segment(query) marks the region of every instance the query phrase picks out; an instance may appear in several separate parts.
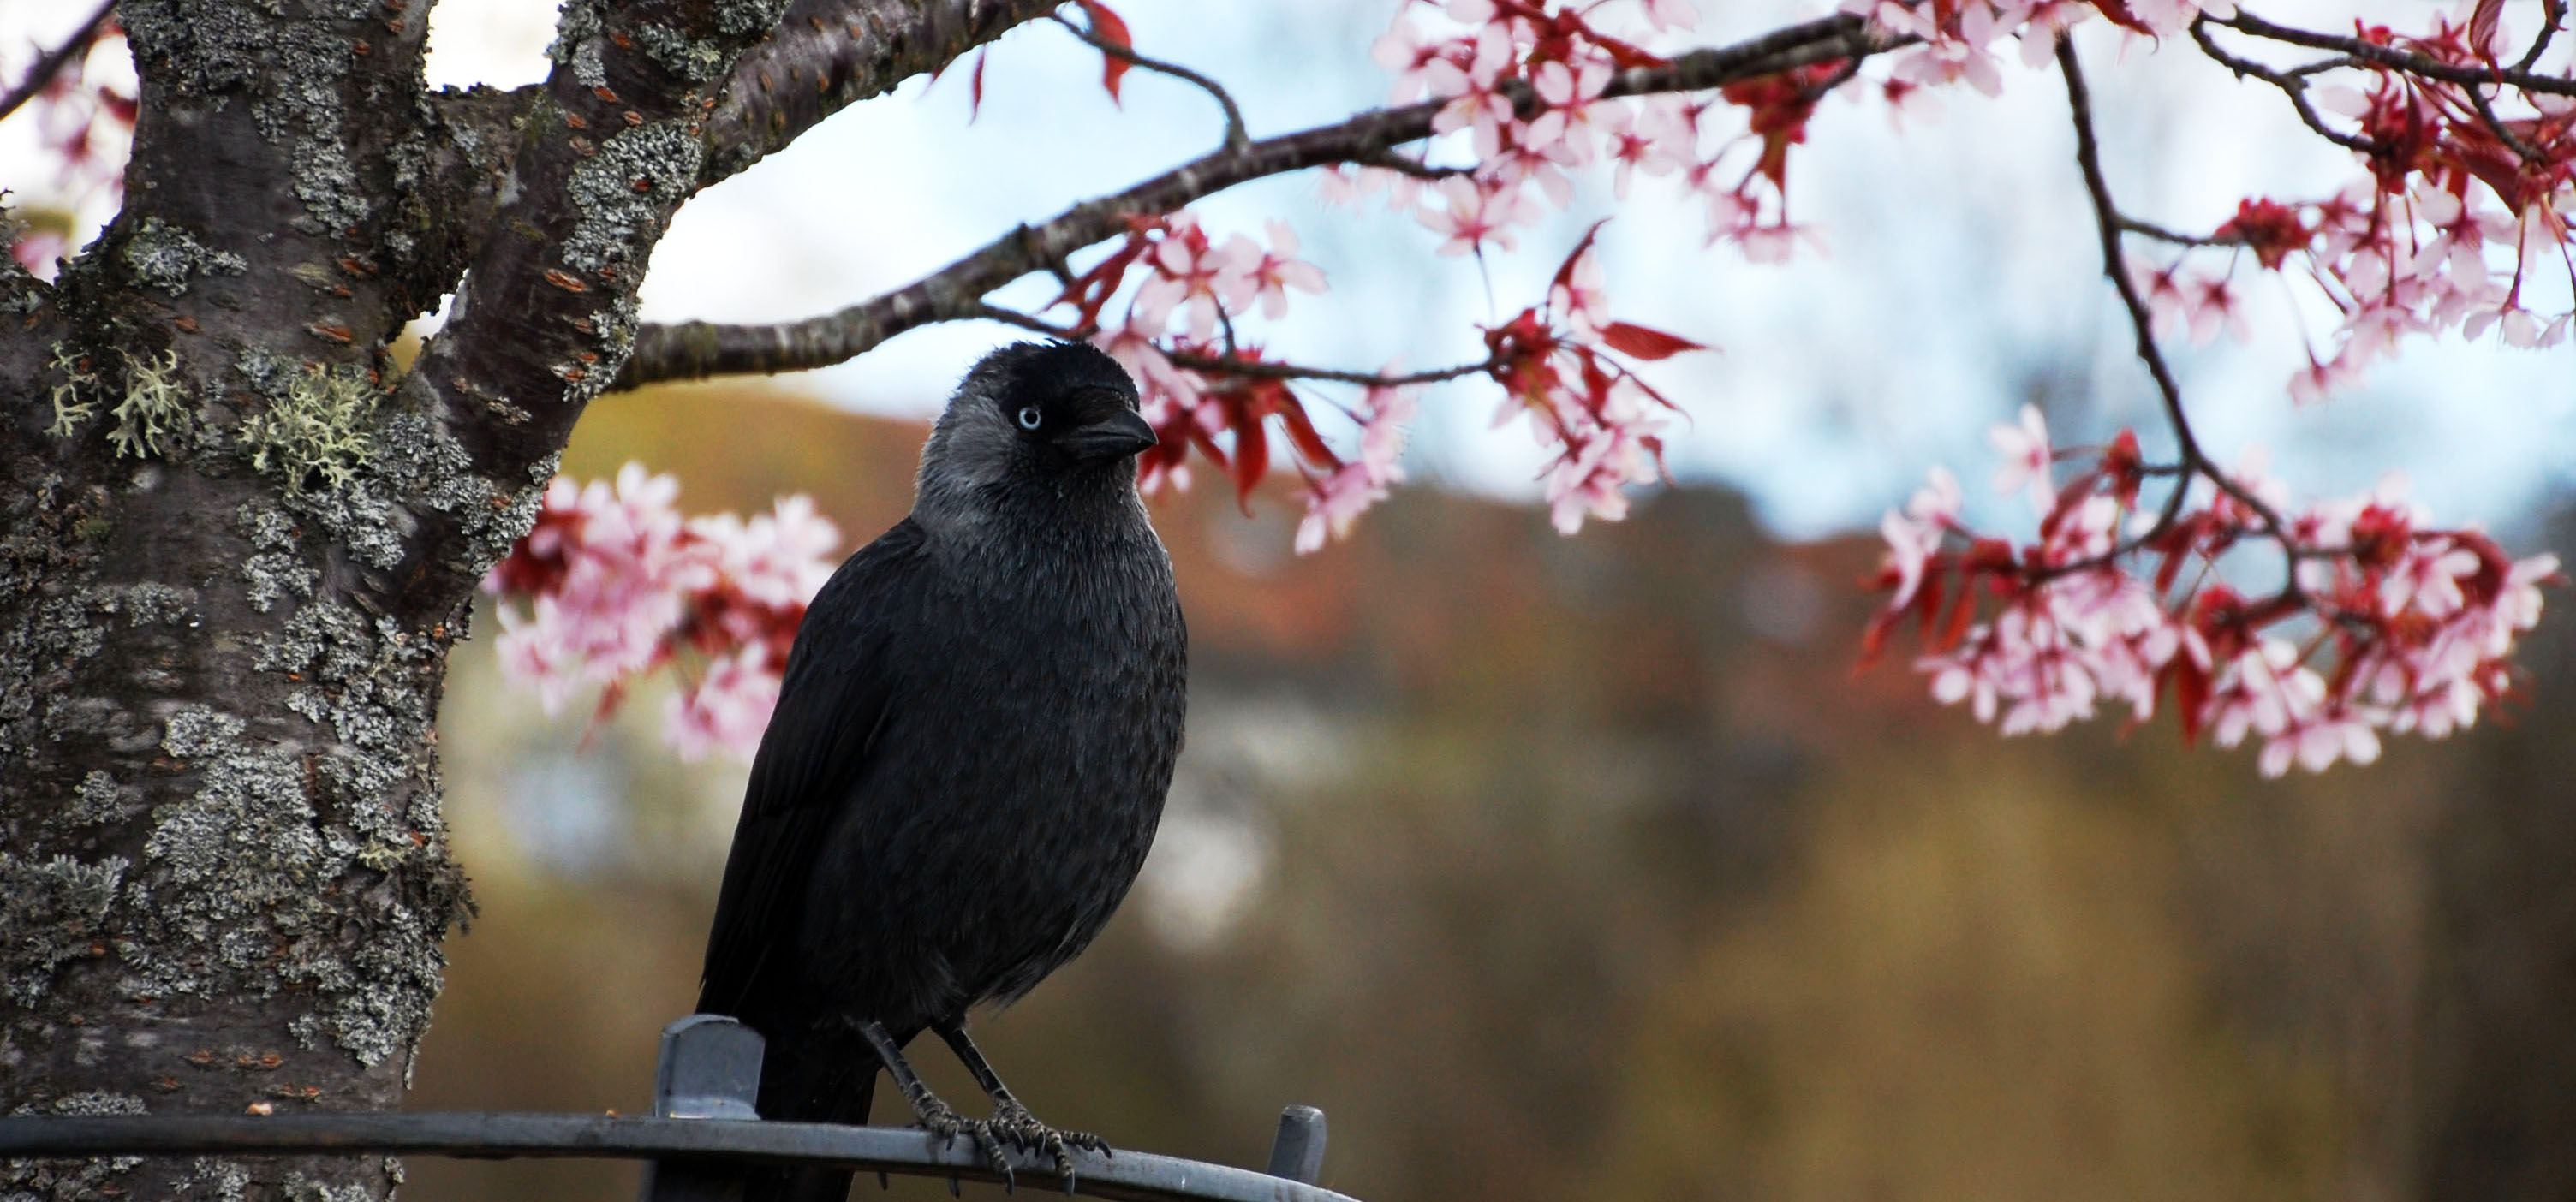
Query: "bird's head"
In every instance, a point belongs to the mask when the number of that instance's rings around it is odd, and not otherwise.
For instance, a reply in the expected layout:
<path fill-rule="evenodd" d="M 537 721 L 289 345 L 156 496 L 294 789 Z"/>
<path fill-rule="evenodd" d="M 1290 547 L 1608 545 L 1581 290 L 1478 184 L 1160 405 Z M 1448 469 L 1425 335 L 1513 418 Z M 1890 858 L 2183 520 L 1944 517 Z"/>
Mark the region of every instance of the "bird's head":
<path fill-rule="evenodd" d="M 937 424 L 923 456 L 919 489 L 923 504 L 969 504 L 996 486 L 1021 486 L 1062 494 L 1075 489 L 1133 493 L 1134 457 L 1159 441 L 1138 411 L 1138 392 L 1129 374 L 1108 354 L 1084 342 L 1017 343 L 991 352 L 970 369 Z"/>

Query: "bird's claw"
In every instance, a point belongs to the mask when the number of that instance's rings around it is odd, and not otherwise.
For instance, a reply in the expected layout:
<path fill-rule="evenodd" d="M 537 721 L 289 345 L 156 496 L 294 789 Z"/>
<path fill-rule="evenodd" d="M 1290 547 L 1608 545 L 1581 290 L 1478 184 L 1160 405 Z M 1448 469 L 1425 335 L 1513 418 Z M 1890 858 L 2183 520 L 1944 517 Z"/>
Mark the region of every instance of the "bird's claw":
<path fill-rule="evenodd" d="M 1004 1148 L 1027 1155 L 1042 1155 L 1049 1159 L 1070 1194 L 1076 1178 L 1071 1152 L 1075 1149 L 1097 1152 L 1106 1157 L 1114 1154 L 1105 1140 L 1091 1132 L 1060 1130 L 1045 1125 L 1015 1099 L 999 1105 L 989 1119 L 966 1119 L 944 1103 L 934 1099 L 917 1110 L 918 1123 L 926 1132 L 939 1138 L 944 1149 L 962 1136 L 971 1139 L 989 1167 L 1002 1177 L 1007 1190 L 1015 1185 L 1014 1169 Z"/>
<path fill-rule="evenodd" d="M 997 1135 L 1022 1152 L 1043 1155 L 1049 1158 L 1070 1191 L 1076 1175 L 1070 1152 L 1075 1148 L 1109 1154 L 1109 1145 L 1100 1136 L 1088 1132 L 1060 1130 L 1045 1125 L 1015 1099 L 997 1106 L 989 1123 Z"/>
<path fill-rule="evenodd" d="M 1018 1147 L 1020 1142 L 1012 1135 L 997 1130 L 994 1121 L 967 1119 L 944 1104 L 934 1100 L 931 1104 L 920 1108 L 917 1113 L 919 1124 L 926 1132 L 939 1138 L 944 1150 L 962 1136 L 970 1139 L 981 1154 L 988 1167 L 1003 1177 L 1006 1189 L 1013 1184 L 1013 1168 L 1003 1150 L 1006 1143 Z"/>

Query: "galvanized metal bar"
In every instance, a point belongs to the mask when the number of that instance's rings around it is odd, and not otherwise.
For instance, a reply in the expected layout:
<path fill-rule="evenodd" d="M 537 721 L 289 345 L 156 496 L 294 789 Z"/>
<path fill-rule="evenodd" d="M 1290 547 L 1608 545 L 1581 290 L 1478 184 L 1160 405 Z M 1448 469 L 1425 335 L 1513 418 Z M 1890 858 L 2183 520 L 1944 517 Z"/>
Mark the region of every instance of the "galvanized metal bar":
<path fill-rule="evenodd" d="M 1314 1185 L 1319 1179 L 1326 1148 L 1327 1131 L 1324 1113 L 1316 1107 L 1292 1104 L 1282 1110 L 1267 1169 L 1269 1175 L 1308 1185 Z"/>
<path fill-rule="evenodd" d="M 402 1154 L 498 1158 L 518 1157 L 643 1159 L 689 1156 L 847 1167 L 852 1170 L 1000 1182 L 970 1140 L 946 1142 L 920 1129 L 569 1114 L 371 1112 L 290 1114 L 268 1116 L 188 1115 L 43 1116 L 0 1118 L 0 1158 L 59 1158 L 116 1155 L 272 1154 Z M 1109 1155 L 1076 1149 L 1074 1193 L 1100 1198 L 1152 1202 L 1356 1202 L 1338 1193 L 1267 1173 L 1130 1151 Z M 1064 1187 L 1049 1158 L 1014 1154 L 1018 1184 Z"/>
<path fill-rule="evenodd" d="M 664 1028 L 660 1044 L 653 1111 L 656 1117 L 724 1122 L 757 1120 L 756 1104 L 765 1040 L 756 1032 L 731 1017 L 699 1014 L 678 1019 Z M 744 1167 L 718 1160 L 674 1159 L 647 1163 L 638 1202 L 739 1202 L 745 1189 Z"/>

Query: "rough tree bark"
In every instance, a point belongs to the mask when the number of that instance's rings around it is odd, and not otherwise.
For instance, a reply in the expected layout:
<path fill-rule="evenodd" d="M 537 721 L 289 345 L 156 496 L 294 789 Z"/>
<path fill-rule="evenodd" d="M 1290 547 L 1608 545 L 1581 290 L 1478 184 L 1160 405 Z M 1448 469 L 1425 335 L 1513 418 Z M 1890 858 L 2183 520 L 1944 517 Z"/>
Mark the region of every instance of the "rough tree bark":
<path fill-rule="evenodd" d="M 387 1108 L 398 1102 L 441 978 L 440 940 L 468 903 L 442 827 L 433 724 L 449 647 L 464 634 L 474 584 L 524 529 L 574 420 L 621 368 L 635 337 L 635 294 L 651 249 L 679 203 L 848 103 L 885 90 L 1051 8 L 1035 0 L 580 0 L 566 4 L 549 81 L 517 92 L 430 93 L 421 71 L 430 0 L 129 0 L 120 7 L 142 83 L 125 211 L 51 286 L 9 266 L 0 281 L 0 720 L 0 1112 L 39 1113 Z M 205 1160 L 0 1164 L 0 1195 L 380 1198 L 400 1177 L 392 1160 Z M 405 322 L 454 292 L 454 315 L 406 374 L 385 353 Z"/>

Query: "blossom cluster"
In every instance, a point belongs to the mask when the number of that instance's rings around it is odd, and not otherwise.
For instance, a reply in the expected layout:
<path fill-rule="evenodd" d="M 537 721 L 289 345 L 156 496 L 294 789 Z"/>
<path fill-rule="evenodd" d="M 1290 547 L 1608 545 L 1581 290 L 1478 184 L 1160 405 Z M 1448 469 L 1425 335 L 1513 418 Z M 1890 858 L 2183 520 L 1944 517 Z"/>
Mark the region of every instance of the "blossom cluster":
<path fill-rule="evenodd" d="M 2307 364 L 2288 381 L 2292 397 L 2310 401 L 2357 383 L 2377 361 L 2394 357 L 2403 339 L 2454 331 L 2469 339 L 2493 335 L 2509 347 L 2536 348 L 2561 343 L 2576 317 L 2576 260 L 2570 257 L 2570 220 L 2576 220 L 2576 96 L 2503 88 L 2491 99 L 2478 88 L 2356 60 L 2320 76 L 2358 75 L 2358 83 L 2321 83 L 2312 90 L 2321 123 L 2349 140 L 2363 174 L 2326 199 L 2300 203 L 2250 197 L 2198 247 L 2185 249 L 2167 265 L 2133 264 L 2133 276 L 2160 284 L 2155 291 L 2160 318 L 2207 327 L 2209 310 L 2232 308 L 2239 270 L 2276 274 L 2319 296 L 2342 315 L 2327 353 L 2310 347 Z M 2498 71 L 2494 41 L 2479 42 L 2468 25 L 2437 18 L 2428 36 L 2399 36 L 2384 28 L 2363 28 L 2361 39 L 2453 67 Z"/>
<path fill-rule="evenodd" d="M 1604 95 L 1620 70 L 1670 65 L 1644 45 L 1661 34 L 1695 27 L 1698 18 L 1689 0 L 1647 0 L 1636 7 L 1646 28 L 1617 33 L 1601 27 L 1602 6 L 1553 5 L 1522 0 L 1415 0 L 1373 48 L 1377 63 L 1397 74 L 1395 102 L 1442 101 L 1432 125 L 1436 134 L 1464 134 L 1471 165 L 1435 173 L 1436 183 L 1384 166 L 1336 172 L 1327 196 L 1356 199 L 1384 189 L 1391 204 L 1443 238 L 1442 254 L 1514 248 L 1515 231 L 1572 202 L 1574 174 L 1607 166 L 1618 198 L 1626 200 L 1637 174 L 1673 178 L 1702 203 L 1711 241 L 1730 241 L 1756 262 L 1784 262 L 1800 241 L 1816 242 L 1815 232 L 1788 220 L 1786 186 L 1789 147 L 1804 141 L 1813 108 L 1845 74 L 1844 62 L 1822 63 L 1728 86 L 1712 97 Z M 1441 11 L 1428 25 L 1415 21 L 1421 8 Z M 1519 97 L 1535 98 L 1523 116 Z"/>
<path fill-rule="evenodd" d="M 1661 473 L 1663 412 L 1676 408 L 1610 352 L 1648 361 L 1702 348 L 1700 344 L 1647 327 L 1607 320 L 1601 272 L 1588 235 L 1557 271 L 1547 301 L 1485 331 L 1494 376 L 1506 393 L 1497 421 L 1526 411 L 1535 437 L 1558 455 L 1547 475 L 1545 489 L 1555 527 L 1567 536 L 1578 532 L 1588 517 L 1616 521 L 1627 514 L 1626 485 L 1654 481 Z"/>
<path fill-rule="evenodd" d="M 533 529 L 487 577 L 483 588 L 501 599 L 499 656 L 505 677 L 535 689 L 549 713 L 557 712 L 574 693 L 595 684 L 601 690 L 594 721 L 613 712 L 636 680 L 669 667 L 680 681 L 664 712 L 664 737 L 687 759 L 718 749 L 746 758 L 755 750 L 777 699 L 787 656 L 808 602 L 829 576 L 839 531 L 802 495 L 780 499 L 771 513 L 744 520 L 729 513 L 685 520 L 675 507 L 678 482 L 629 463 L 611 482 L 552 481 Z"/>
<path fill-rule="evenodd" d="M 1294 231 L 1274 220 L 1267 247 L 1238 232 L 1219 242 L 1186 213 L 1135 223 L 1124 243 L 1069 284 L 1057 302 L 1141 383 L 1145 415 L 1162 442 L 1139 458 L 1141 483 L 1149 490 L 1187 486 L 1192 451 L 1227 470 L 1244 502 L 1273 466 L 1269 434 L 1274 418 L 1305 481 L 1306 514 L 1295 544 L 1305 554 L 1340 536 L 1399 479 L 1405 426 L 1416 412 L 1416 388 L 1399 374 L 1349 377 L 1365 387 L 1358 409 L 1344 412 L 1358 431 L 1356 456 L 1344 456 L 1320 434 L 1297 382 L 1311 373 L 1269 359 L 1240 323 L 1254 312 L 1273 320 L 1285 312 L 1289 290 L 1321 292 L 1322 273 L 1298 258 Z M 1643 383 L 1622 359 L 1659 359 L 1701 346 L 1687 339 L 1607 317 L 1601 267 L 1588 234 L 1559 268 L 1546 301 L 1483 331 L 1489 358 L 1446 375 L 1486 374 L 1505 389 L 1498 423 L 1526 413 L 1539 444 L 1553 453 L 1546 490 L 1558 528 L 1571 535 L 1589 518 L 1614 521 L 1626 513 L 1625 486 L 1657 479 L 1662 417 L 1671 404 Z M 1129 298 L 1123 321 L 1105 326 L 1102 311 L 1121 294 Z"/>
<path fill-rule="evenodd" d="M 1282 373 L 1269 372 L 1259 344 L 1245 338 L 1237 320 L 1257 313 L 1271 321 L 1286 315 L 1289 290 L 1320 294 L 1326 285 L 1321 270 L 1300 259 L 1297 237 L 1284 221 L 1269 222 L 1267 248 L 1240 232 L 1219 240 L 1207 233 L 1191 213 L 1135 221 L 1123 243 L 1067 286 L 1055 304 L 1074 310 L 1077 327 L 1126 367 L 1139 384 L 1145 417 L 1161 442 L 1140 457 L 1141 484 L 1149 491 L 1188 487 L 1187 456 L 1193 448 L 1230 472 L 1245 500 L 1270 468 L 1268 420 L 1276 416 L 1299 452 L 1310 461 L 1339 466 Z M 1122 321 L 1105 325 L 1102 313 L 1121 294 L 1128 298 Z"/>
<path fill-rule="evenodd" d="M 2287 489 L 2266 474 L 2259 457 L 2203 481 L 2182 467 L 2147 464 L 2127 430 L 2104 449 L 2059 452 L 2036 409 L 2025 408 L 2019 424 L 1997 428 L 1990 439 L 2007 461 L 1994 480 L 1999 492 L 2025 492 L 2039 516 L 2038 537 L 2024 544 L 1974 531 L 1961 518 L 1962 490 L 1945 469 L 1881 523 L 1887 549 L 1880 585 L 1891 595 L 1867 634 L 1872 655 L 1899 623 L 1918 622 L 1928 650 L 1916 663 L 1942 703 L 1968 702 L 1975 717 L 2009 734 L 2055 731 L 2117 700 L 2141 723 L 2169 696 L 2187 741 L 2207 733 L 2222 747 L 2259 737 L 2262 774 L 2376 760 L 2383 732 L 2441 737 L 2466 727 L 2516 686 L 2511 657 L 2518 637 L 2539 620 L 2543 585 L 2564 583 L 2553 554 L 2513 560 L 2478 530 L 2436 527 L 2395 478 L 2366 495 L 2292 509 Z M 2258 597 L 2239 591 L 2220 559 L 2243 544 L 2271 544 L 2290 565 L 2278 590 Z M 2175 477 L 2164 506 L 2141 507 L 2146 485 Z M 2092 461 L 2070 482 L 2055 478 L 2060 458 Z"/>

